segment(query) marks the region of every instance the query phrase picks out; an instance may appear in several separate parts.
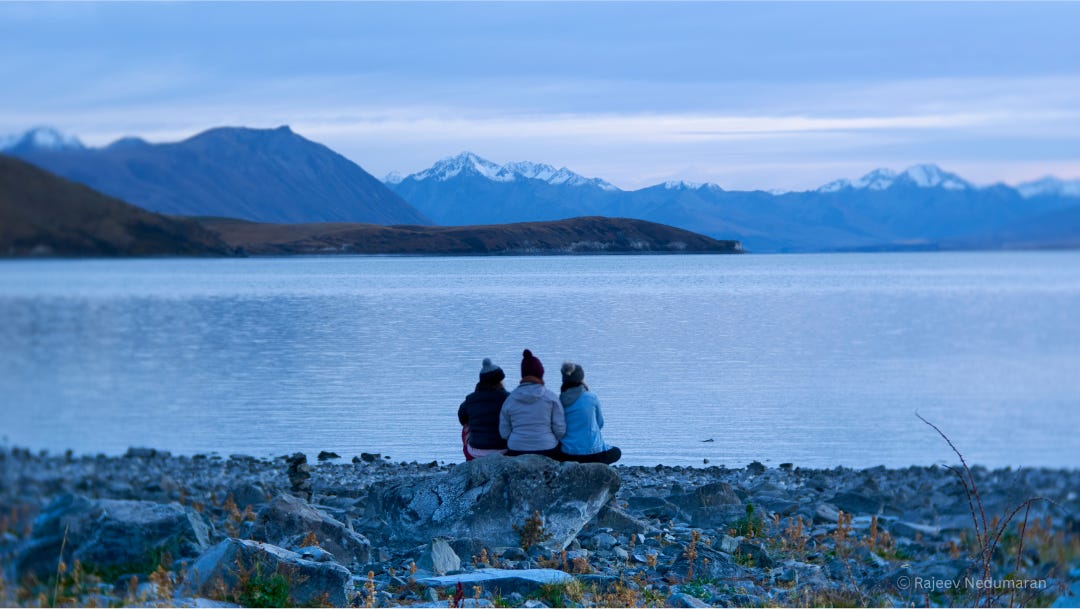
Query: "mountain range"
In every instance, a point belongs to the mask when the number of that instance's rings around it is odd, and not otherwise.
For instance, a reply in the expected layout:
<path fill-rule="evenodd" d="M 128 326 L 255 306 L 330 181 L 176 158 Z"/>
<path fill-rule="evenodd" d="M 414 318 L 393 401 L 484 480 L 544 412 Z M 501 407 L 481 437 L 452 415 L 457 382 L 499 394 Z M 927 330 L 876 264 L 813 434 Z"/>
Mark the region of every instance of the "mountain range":
<path fill-rule="evenodd" d="M 711 183 L 669 182 L 635 190 L 623 190 L 602 179 L 585 177 L 568 169 L 535 162 L 494 163 L 468 151 L 440 161 L 429 168 L 406 176 L 390 174 L 383 183 L 334 151 L 281 127 L 276 129 L 216 128 L 177 143 L 155 144 L 127 137 L 102 148 L 87 148 L 76 138 L 43 128 L 0 141 L 0 150 L 150 210 L 180 215 L 228 217 L 261 222 L 294 223 L 328 222 L 460 226 L 547 221 L 586 216 L 633 218 L 668 225 L 718 238 L 742 241 L 747 250 L 759 252 L 1030 247 L 1080 247 L 1080 232 L 1072 229 L 1080 215 L 1080 183 L 1048 178 L 1015 186 L 1002 184 L 980 187 L 928 163 L 898 172 L 881 168 L 854 180 L 837 180 L 805 192 L 730 191 Z"/>
<path fill-rule="evenodd" d="M 286 126 L 274 129 L 214 128 L 177 143 L 152 144 L 137 138 L 123 138 L 101 148 L 87 148 L 78 139 L 43 127 L 0 143 L 0 152 L 24 159 L 47 170 L 143 208 L 158 213 L 193 216 L 226 216 L 264 222 L 297 222 L 326 221 L 419 224 L 430 224 L 429 220 L 359 166 L 326 147 L 299 136 Z"/>
<path fill-rule="evenodd" d="M 837 180 L 806 192 L 729 191 L 711 183 L 669 182 L 631 191 L 623 191 L 600 179 L 583 177 L 567 169 L 529 163 L 497 164 L 466 151 L 412 175 L 388 175 L 386 184 L 438 224 L 472 224 L 486 221 L 515 222 L 592 215 L 628 217 L 663 223 L 720 238 L 738 239 L 751 251 L 805 251 L 1025 247 L 1080 246 L 1080 233 L 1062 234 L 1054 218 L 1080 211 L 1080 183 L 1049 178 L 1013 187 L 1002 184 L 979 187 L 932 164 L 918 165 L 901 172 L 881 168 L 854 180 Z"/>

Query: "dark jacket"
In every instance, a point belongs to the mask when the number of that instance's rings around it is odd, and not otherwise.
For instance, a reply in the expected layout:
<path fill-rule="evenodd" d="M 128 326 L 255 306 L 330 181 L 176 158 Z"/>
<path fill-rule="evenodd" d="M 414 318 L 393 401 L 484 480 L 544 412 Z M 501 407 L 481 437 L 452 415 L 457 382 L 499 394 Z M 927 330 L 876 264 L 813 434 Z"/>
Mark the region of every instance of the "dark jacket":
<path fill-rule="evenodd" d="M 477 385 L 477 390 L 467 396 L 465 400 L 460 406 L 458 412 L 459 423 L 469 426 L 469 445 L 479 449 L 507 449 L 506 441 L 500 435 L 499 430 L 500 414 L 502 406 L 509 394 L 505 389 L 481 385 Z"/>

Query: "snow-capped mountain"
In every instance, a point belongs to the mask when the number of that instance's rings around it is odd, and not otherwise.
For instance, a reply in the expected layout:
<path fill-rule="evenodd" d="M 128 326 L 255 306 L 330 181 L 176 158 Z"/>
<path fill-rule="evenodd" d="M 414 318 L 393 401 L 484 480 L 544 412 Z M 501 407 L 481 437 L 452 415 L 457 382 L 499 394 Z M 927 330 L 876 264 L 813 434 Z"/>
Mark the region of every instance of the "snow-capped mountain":
<path fill-rule="evenodd" d="M 496 182 L 512 182 L 522 178 L 542 181 L 554 185 L 581 186 L 594 186 L 603 190 L 616 191 L 616 187 L 603 180 L 584 177 L 564 167 L 558 169 L 548 164 L 528 162 L 512 162 L 505 165 L 500 165 L 470 152 L 463 152 L 458 155 L 442 159 L 428 169 L 406 176 L 393 171 L 384 181 L 388 184 L 399 184 L 409 179 L 419 182 L 429 180 L 444 182 L 457 177 L 479 177 Z"/>
<path fill-rule="evenodd" d="M 1039 196 L 1080 197 L 1080 180 L 1066 181 L 1050 176 L 1037 180 L 1020 184 L 1014 188 L 1024 197 L 1028 198 Z"/>
<path fill-rule="evenodd" d="M 885 168 L 880 168 L 870 172 L 856 180 L 839 179 L 824 185 L 816 191 L 824 193 L 837 192 L 847 188 L 858 190 L 886 190 L 898 184 L 906 184 L 921 188 L 942 188 L 948 190 L 964 190 L 974 188 L 971 184 L 955 174 L 944 171 L 934 164 L 922 164 L 910 167 L 901 173 Z"/>
<path fill-rule="evenodd" d="M 696 190 L 705 189 L 715 191 L 721 191 L 722 189 L 717 184 L 696 182 L 681 180 L 676 181 L 667 181 L 662 184 L 663 188 L 667 190 Z"/>
<path fill-rule="evenodd" d="M 0 137 L 0 152 L 15 153 L 36 150 L 48 151 L 69 150 L 82 150 L 86 148 L 77 137 L 65 134 L 54 128 L 48 127 L 37 127 L 20 134 Z"/>

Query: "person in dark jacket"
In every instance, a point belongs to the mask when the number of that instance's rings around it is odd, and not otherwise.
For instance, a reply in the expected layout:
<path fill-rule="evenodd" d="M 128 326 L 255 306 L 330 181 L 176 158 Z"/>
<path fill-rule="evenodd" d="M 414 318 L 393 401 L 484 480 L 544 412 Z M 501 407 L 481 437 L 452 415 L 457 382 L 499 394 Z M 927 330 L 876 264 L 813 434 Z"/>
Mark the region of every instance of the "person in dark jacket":
<path fill-rule="evenodd" d="M 564 461 L 613 464 L 621 458 L 621 450 L 605 443 L 601 433 L 604 423 L 599 400 L 584 382 L 585 373 L 581 365 L 568 361 L 561 366 L 562 382 L 560 400 L 564 408 L 566 427 L 566 434 L 561 438 L 560 447 Z"/>
<path fill-rule="evenodd" d="M 566 430 L 563 409 L 558 397 L 543 385 L 544 368 L 539 359 L 526 349 L 521 364 L 521 384 L 510 394 L 502 408 L 499 425 L 499 433 L 507 442 L 507 455 L 540 454 L 556 460 L 560 460 L 559 442 Z"/>
<path fill-rule="evenodd" d="M 459 407 L 458 414 L 459 421 L 463 427 L 462 433 L 463 449 L 466 461 L 492 454 L 505 454 L 507 447 L 506 442 L 499 433 L 500 415 L 503 404 L 509 394 L 502 385 L 505 374 L 501 368 L 493 364 L 489 358 L 484 358 L 478 381 L 474 392 L 470 393 Z"/>

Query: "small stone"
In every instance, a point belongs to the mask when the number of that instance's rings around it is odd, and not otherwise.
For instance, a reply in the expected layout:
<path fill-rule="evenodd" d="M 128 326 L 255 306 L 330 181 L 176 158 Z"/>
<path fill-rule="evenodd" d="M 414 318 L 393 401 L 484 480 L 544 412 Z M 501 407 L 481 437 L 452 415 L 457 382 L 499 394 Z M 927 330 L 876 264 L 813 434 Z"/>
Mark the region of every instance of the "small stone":
<path fill-rule="evenodd" d="M 361 452 L 360 457 L 361 460 L 369 463 L 377 461 L 382 456 L 378 453 L 373 453 Z"/>
<path fill-rule="evenodd" d="M 340 458 L 340 455 L 334 452 L 328 451 L 320 451 L 317 457 L 319 462 Z"/>
<path fill-rule="evenodd" d="M 629 559 L 629 553 L 621 547 L 617 546 L 613 550 L 614 556 L 619 560 L 624 562 Z"/>
<path fill-rule="evenodd" d="M 750 474 L 755 475 L 761 475 L 765 473 L 767 469 L 763 464 L 755 460 L 747 466 L 747 470 Z"/>

